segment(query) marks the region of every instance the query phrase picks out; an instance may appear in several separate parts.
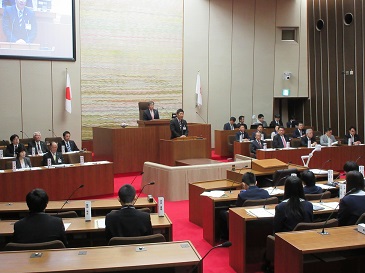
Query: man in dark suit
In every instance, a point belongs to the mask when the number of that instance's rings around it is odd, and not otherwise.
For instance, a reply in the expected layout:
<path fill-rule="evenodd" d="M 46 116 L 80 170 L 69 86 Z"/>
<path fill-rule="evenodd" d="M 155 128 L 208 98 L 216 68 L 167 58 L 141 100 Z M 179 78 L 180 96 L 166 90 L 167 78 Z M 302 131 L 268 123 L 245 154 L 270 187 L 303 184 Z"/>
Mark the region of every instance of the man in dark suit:
<path fill-rule="evenodd" d="M 315 137 L 313 135 L 313 130 L 311 129 L 307 129 L 306 131 L 306 135 L 302 137 L 301 138 L 301 146 L 306 147 L 308 147 L 308 142 L 310 139 L 311 143 L 311 147 L 313 147 L 317 145 L 317 143 Z"/>
<path fill-rule="evenodd" d="M 236 125 L 236 126 L 238 129 L 240 125 L 244 125 L 244 126 L 247 131 L 248 126 L 247 128 L 247 124 L 244 123 L 245 117 L 246 116 L 239 116 L 239 121 Z"/>
<path fill-rule="evenodd" d="M 32 155 L 32 148 L 36 149 L 35 150 L 35 154 L 43 155 L 45 153 L 49 151 L 45 142 L 41 141 L 41 133 L 39 132 L 34 132 L 32 141 L 28 143 L 28 154 Z"/>
<path fill-rule="evenodd" d="M 356 131 L 356 127 L 352 126 L 348 129 L 348 135 L 347 133 L 344 137 L 344 143 L 345 145 L 348 144 L 349 139 L 351 139 L 351 144 L 353 145 L 357 145 L 361 144 L 361 140 L 359 136 Z"/>
<path fill-rule="evenodd" d="M 159 119 L 159 115 L 158 110 L 154 109 L 154 102 L 152 101 L 151 100 L 148 104 L 148 109 L 146 109 L 143 113 L 143 120 L 150 120 Z"/>
<path fill-rule="evenodd" d="M 241 124 L 239 128 L 239 130 L 236 134 L 235 136 L 235 140 L 240 142 L 244 141 L 248 141 L 249 140 L 249 136 L 247 132 L 245 132 L 245 128 L 243 124 Z"/>
<path fill-rule="evenodd" d="M 271 128 L 275 128 L 276 125 L 283 126 L 283 124 L 280 118 L 281 116 L 279 114 L 275 114 L 274 116 L 274 120 L 270 122 L 270 123 L 269 127 Z"/>
<path fill-rule="evenodd" d="M 58 142 L 58 147 L 57 151 L 60 152 L 62 152 L 62 146 L 66 147 L 65 148 L 65 152 L 79 151 L 79 149 L 76 144 L 73 140 L 70 140 L 70 133 L 69 131 L 65 131 L 63 134 L 63 139 L 59 144 Z"/>
<path fill-rule="evenodd" d="M 235 125 L 236 118 L 234 117 L 230 117 L 230 121 L 228 123 L 224 124 L 223 130 L 234 130 L 236 127 L 236 123 Z"/>
<path fill-rule="evenodd" d="M 264 142 L 261 139 L 261 134 L 260 132 L 256 132 L 255 134 L 255 138 L 256 139 L 252 140 L 250 147 L 250 150 L 251 152 L 254 156 L 256 159 L 256 150 L 259 149 L 263 149 Z"/>
<path fill-rule="evenodd" d="M 143 212 L 135 209 L 134 205 L 134 201 L 136 194 L 136 192 L 133 186 L 129 184 L 126 184 L 119 189 L 118 193 L 119 199 L 118 199 L 122 206 L 121 210 L 115 210 L 107 214 L 105 220 L 105 226 L 106 238 L 108 241 L 113 237 L 130 237 L 152 235 L 152 226 L 150 217 L 149 213 Z"/>
<path fill-rule="evenodd" d="M 178 109 L 176 113 L 176 118 L 173 118 L 170 122 L 171 139 L 179 137 L 184 137 L 188 136 L 188 128 L 186 120 L 183 119 L 184 115 L 184 113 L 183 109 Z"/>
<path fill-rule="evenodd" d="M 306 132 L 304 128 L 304 124 L 301 122 L 299 122 L 297 127 L 293 132 L 293 138 L 300 138 L 304 136 L 305 136 Z"/>
<path fill-rule="evenodd" d="M 4 154 L 5 154 L 6 157 L 12 157 L 16 156 L 16 151 L 18 147 L 20 147 L 25 148 L 23 144 L 19 143 L 19 136 L 16 134 L 14 134 L 10 136 L 10 142 L 12 142 L 8 145 L 7 146 Z"/>
<path fill-rule="evenodd" d="M 263 126 L 262 124 L 258 124 L 257 127 L 257 131 L 252 133 L 251 140 L 255 140 L 256 138 L 256 132 L 259 132 L 261 136 L 262 141 L 263 140 L 266 139 L 266 136 L 264 132 L 263 131 Z"/>
<path fill-rule="evenodd" d="M 272 145 L 274 149 L 275 148 L 286 148 L 287 146 L 287 142 L 289 142 L 289 138 L 285 135 L 285 131 L 284 127 L 280 126 L 279 129 L 278 134 L 274 136 Z"/>
<path fill-rule="evenodd" d="M 8 42 L 17 43 L 21 44 L 32 43 L 36 37 L 37 31 L 37 26 L 36 19 L 34 13 L 30 8 L 26 7 L 26 0 L 15 0 L 15 5 L 11 6 L 5 7 L 3 17 L 3 30 Z"/>
<path fill-rule="evenodd" d="M 49 198 L 46 192 L 42 189 L 34 189 L 26 195 L 26 202 L 30 212 L 30 214 L 24 218 L 18 221 L 14 225 L 14 231 L 13 242 L 18 243 L 40 243 L 55 240 L 60 240 L 66 245 L 67 243 L 64 225 L 61 218 L 56 217 L 49 215 L 44 212 L 47 206 Z"/>
<path fill-rule="evenodd" d="M 51 165 L 55 165 L 64 164 L 64 159 L 62 153 L 57 151 L 58 146 L 56 142 L 51 142 L 50 147 L 50 151 L 47 153 L 43 155 L 43 165 L 46 166 L 48 165 L 48 159 L 51 159 Z"/>

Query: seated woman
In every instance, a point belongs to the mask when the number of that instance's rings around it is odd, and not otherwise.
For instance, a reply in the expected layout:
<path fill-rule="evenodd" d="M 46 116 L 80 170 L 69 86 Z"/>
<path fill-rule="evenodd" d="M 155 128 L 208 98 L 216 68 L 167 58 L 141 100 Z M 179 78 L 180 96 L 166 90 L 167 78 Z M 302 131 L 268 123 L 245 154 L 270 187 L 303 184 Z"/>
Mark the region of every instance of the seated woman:
<path fill-rule="evenodd" d="M 30 168 L 32 167 L 31 162 L 29 157 L 26 157 L 26 150 L 24 146 L 19 146 L 16 151 L 17 156 L 16 161 L 16 168 L 19 169 L 26 168 Z"/>
<path fill-rule="evenodd" d="M 297 176 L 291 176 L 286 179 L 284 189 L 284 195 L 283 200 L 280 204 L 275 207 L 274 226 L 274 233 L 281 232 L 292 231 L 298 223 L 303 222 L 313 222 L 313 204 L 305 200 L 302 182 Z"/>
<path fill-rule="evenodd" d="M 361 215 L 361 214 L 365 212 L 365 199 L 364 184 L 364 180 L 363 176 L 360 172 L 356 171 L 351 171 L 346 174 L 346 188 L 347 192 L 351 190 L 354 191 L 347 196 L 343 197 L 340 201 L 339 205 L 338 218 L 339 224 L 340 226 L 349 225 L 354 225 L 358 219 Z"/>
<path fill-rule="evenodd" d="M 315 185 L 315 176 L 313 172 L 308 170 L 304 171 L 303 171 L 301 175 L 301 179 L 303 182 L 304 186 L 303 191 L 304 189 L 304 194 L 319 194 L 323 192 L 322 188 L 318 186 Z"/>

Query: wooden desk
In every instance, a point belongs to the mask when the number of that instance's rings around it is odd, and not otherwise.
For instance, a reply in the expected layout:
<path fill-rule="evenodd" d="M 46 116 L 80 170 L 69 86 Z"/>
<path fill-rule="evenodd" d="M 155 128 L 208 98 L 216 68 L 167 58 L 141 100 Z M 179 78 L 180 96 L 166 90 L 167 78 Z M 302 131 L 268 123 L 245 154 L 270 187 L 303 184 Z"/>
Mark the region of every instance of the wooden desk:
<path fill-rule="evenodd" d="M 105 238 L 105 229 L 98 227 L 96 221 L 101 219 L 105 219 L 105 216 L 100 216 L 96 217 L 92 217 L 91 221 L 86 222 L 84 217 L 74 218 L 64 218 L 62 222 L 72 224 L 66 229 L 66 234 L 72 234 L 79 233 L 85 234 L 98 233 Z M 151 213 L 151 222 L 153 230 L 157 233 L 162 233 L 165 237 L 167 241 L 173 241 L 172 223 L 166 213 L 164 217 L 159 217 L 157 213 Z M 4 220 L 0 222 L 0 237 L 11 237 L 13 236 L 15 220 Z"/>
<path fill-rule="evenodd" d="M 170 166 L 176 166 L 176 161 L 180 160 L 198 158 L 210 158 L 210 148 L 208 151 L 206 148 L 206 138 L 185 137 L 187 138 L 177 138 L 172 140 L 168 140 L 160 139 L 160 150 L 159 152 L 160 156 L 159 163 Z"/>
<path fill-rule="evenodd" d="M 115 163 L 114 173 L 139 172 L 143 170 L 143 164 L 147 161 L 159 163 L 160 157 L 159 153 L 160 149 L 160 139 L 170 139 L 170 127 L 163 124 L 160 126 L 131 127 L 124 128 L 118 127 L 111 128 L 99 127 L 93 127 L 93 144 L 95 160 L 107 160 Z M 188 123 L 189 135 L 192 136 L 198 136 L 206 139 L 206 151 L 211 151 L 211 124 L 200 124 Z"/>
<path fill-rule="evenodd" d="M 246 264 L 251 263 L 257 263 L 261 262 L 266 248 L 266 241 L 267 235 L 273 234 L 273 217 L 267 218 L 259 218 L 247 213 L 246 209 L 256 207 L 238 207 L 236 208 L 231 208 L 229 214 L 229 235 L 232 245 L 229 250 L 229 257 L 230 265 L 236 272 L 241 273 L 246 272 Z M 314 211 L 314 215 L 325 215 L 330 213 L 334 210 L 326 206 L 326 210 Z M 332 199 L 326 199 L 322 202 L 338 202 L 339 198 L 334 198 Z M 267 208 L 274 209 L 276 205 L 268 205 Z M 286 259 L 289 257 L 285 254 Z M 298 271 L 293 270 L 291 273 Z"/>
<path fill-rule="evenodd" d="M 355 161 L 360 156 L 364 155 L 365 151 L 365 145 L 351 146 L 347 146 L 343 146 L 323 147 L 322 146 L 321 151 L 315 152 L 309 163 L 309 168 L 322 168 L 336 170 L 342 170 L 344 165 L 346 161 Z M 301 158 L 301 156 L 305 155 L 309 155 L 313 150 L 313 149 L 301 147 L 302 148 L 282 149 L 273 151 L 269 151 L 257 150 L 257 159 L 263 159 L 276 158 L 284 162 L 291 162 L 299 165 L 303 165 Z M 360 158 L 357 163 L 360 165 L 364 165 L 365 161 L 365 158 Z M 329 158 L 331 161 L 322 166 Z"/>
<path fill-rule="evenodd" d="M 42 167 L 37 170 L 30 170 L 18 171 L 6 170 L 0 174 L 1 187 L 0 196 L 0 202 L 10 202 L 23 201 L 28 192 L 35 188 L 42 188 L 47 192 L 50 200 L 64 200 L 78 187 L 84 183 L 84 187 L 76 192 L 72 198 L 80 198 L 114 193 L 113 163 L 94 162 L 86 165 L 74 164 L 73 166 L 60 168 L 52 168 Z"/>
<path fill-rule="evenodd" d="M 2 202 L 0 205 L 0 219 L 19 219 L 23 217 L 29 213 L 29 210 L 27 206 L 26 202 Z M 92 215 L 95 216 L 105 215 L 114 209 L 120 209 L 121 205 L 117 198 L 110 199 L 103 199 L 91 200 Z M 87 200 L 69 200 L 69 202 L 63 207 L 62 211 L 76 211 L 80 216 L 84 216 L 85 202 Z M 135 206 L 137 208 L 149 208 L 153 212 L 157 212 L 157 204 L 154 199 L 152 203 L 148 202 L 146 198 L 141 197 L 136 201 Z M 65 201 L 49 201 L 48 206 L 47 204 L 46 212 L 51 213 L 58 212 L 63 205 Z"/>
<path fill-rule="evenodd" d="M 52 250 L 41 250 L 42 256 L 38 258 L 29 258 L 34 251 L 0 252 L 0 270 L 4 273 L 10 273 L 23 271 L 32 272 L 111 272 L 121 271 L 126 272 L 132 271 L 137 272 L 143 272 L 144 269 L 152 269 L 159 273 L 163 269 L 171 268 L 182 271 L 178 272 L 187 272 L 194 266 L 198 264 L 201 258 L 200 256 L 190 241 L 183 241 L 179 242 L 172 242 L 149 244 L 144 244 L 145 251 L 136 251 L 136 245 L 96 247 Z M 197 272 L 202 272 L 202 266 L 200 266 Z M 80 251 L 87 251 L 83 256 Z"/>
<path fill-rule="evenodd" d="M 202 199 L 201 193 L 208 191 L 217 190 L 221 190 L 240 189 L 243 184 L 230 180 L 225 179 L 221 180 L 205 181 L 201 182 L 189 183 L 189 221 L 197 225 L 202 227 L 204 215 L 203 211 L 202 204 L 201 198 Z"/>
<path fill-rule="evenodd" d="M 283 233 L 277 233 L 275 237 L 275 273 L 290 273 L 295 272 L 299 273 L 306 272 L 344 272 L 359 273 L 365 271 L 364 259 L 365 241 L 364 235 L 357 231 L 357 226 L 348 226 L 325 229 L 330 235 L 319 235 L 320 230 L 312 230 Z M 322 271 L 317 265 L 315 270 L 306 270 L 303 262 L 305 257 L 311 254 L 319 255 L 322 253 L 333 253 L 341 250 L 341 255 L 345 256 L 346 260 L 337 262 L 333 265 L 327 263 Z M 358 256 L 351 257 L 355 249 Z"/>

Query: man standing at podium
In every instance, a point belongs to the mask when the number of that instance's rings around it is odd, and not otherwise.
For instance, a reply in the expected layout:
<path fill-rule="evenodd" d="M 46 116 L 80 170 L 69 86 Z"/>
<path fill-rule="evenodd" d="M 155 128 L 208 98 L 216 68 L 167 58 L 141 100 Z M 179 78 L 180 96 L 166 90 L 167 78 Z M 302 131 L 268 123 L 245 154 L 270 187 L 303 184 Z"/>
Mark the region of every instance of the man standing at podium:
<path fill-rule="evenodd" d="M 159 115 L 158 110 L 154 109 L 154 102 L 152 101 L 151 100 L 148 104 L 148 109 L 146 109 L 143 113 L 143 120 L 150 120 L 159 119 Z"/>
<path fill-rule="evenodd" d="M 179 137 L 184 137 L 188 136 L 188 128 L 186 120 L 183 119 L 184 115 L 184 113 L 183 109 L 178 109 L 176 113 L 176 118 L 175 118 L 170 121 L 171 139 Z"/>

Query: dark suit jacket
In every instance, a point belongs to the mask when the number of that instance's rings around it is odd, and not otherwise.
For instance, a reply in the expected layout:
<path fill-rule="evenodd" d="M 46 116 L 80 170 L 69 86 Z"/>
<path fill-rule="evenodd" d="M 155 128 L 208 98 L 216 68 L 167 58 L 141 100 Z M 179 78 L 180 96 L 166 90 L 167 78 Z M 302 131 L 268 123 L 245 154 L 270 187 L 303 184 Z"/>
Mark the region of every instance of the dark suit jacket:
<path fill-rule="evenodd" d="M 304 134 L 305 136 L 305 131 L 304 129 L 300 130 L 299 129 L 295 129 L 293 133 L 293 138 L 301 138 Z"/>
<path fill-rule="evenodd" d="M 35 16 L 33 11 L 27 7 L 24 8 L 23 15 L 23 22 L 20 26 L 19 23 L 18 13 L 16 8 L 14 4 L 13 6 L 9 6 L 4 9 L 3 20 L 3 30 L 8 42 L 15 42 L 20 39 L 23 39 L 27 43 L 32 43 L 36 37 L 37 31 L 37 24 Z"/>
<path fill-rule="evenodd" d="M 224 125 L 223 130 L 232 130 L 229 122 L 225 124 Z M 233 128 L 235 129 L 236 128 L 236 124 L 233 124 Z"/>
<path fill-rule="evenodd" d="M 304 214 L 303 218 L 299 219 L 289 214 L 290 213 L 286 210 L 287 206 L 287 202 L 282 202 L 278 205 L 275 207 L 274 226 L 274 233 L 279 232 L 281 232 L 292 231 L 298 223 L 303 222 L 312 222 L 313 220 L 313 204 L 307 201 L 302 201 L 301 203 L 302 209 L 303 207 Z"/>
<path fill-rule="evenodd" d="M 179 123 L 177 119 L 178 118 L 173 118 L 170 122 L 171 139 L 179 137 L 183 135 L 188 136 L 188 128 L 186 120 L 182 119 L 181 122 L 181 130 L 180 127 Z M 185 131 L 184 129 L 185 127 Z"/>
<path fill-rule="evenodd" d="M 348 144 L 348 139 L 351 138 L 350 134 L 346 134 L 344 137 L 344 144 Z M 361 140 L 358 134 L 355 134 L 354 137 L 354 142 L 361 141 Z"/>
<path fill-rule="evenodd" d="M 152 117 L 149 109 L 146 109 L 143 113 L 143 120 L 152 120 Z M 159 115 L 158 111 L 159 110 L 153 109 L 154 115 L 154 119 L 159 119 Z"/>
<path fill-rule="evenodd" d="M 248 200 L 252 200 L 265 199 L 270 197 L 269 193 L 267 191 L 256 186 L 248 186 L 250 187 L 246 190 L 242 190 L 238 195 L 238 197 L 236 202 L 236 206 L 242 206 L 245 201 Z"/>
<path fill-rule="evenodd" d="M 35 141 L 33 139 L 32 141 L 28 143 L 28 154 L 31 155 L 32 155 L 32 148 L 34 147 L 37 155 L 37 150 Z M 40 141 L 40 144 L 42 152 L 44 153 L 48 152 L 48 148 L 46 143 L 42 141 Z"/>
<path fill-rule="evenodd" d="M 106 234 L 106 238 L 108 241 L 113 237 L 125 237 L 144 236 L 152 234 L 152 226 L 150 217 L 150 213 L 143 212 L 138 210 L 133 207 L 124 207 L 119 210 L 112 211 L 106 215 L 105 221 L 106 229 L 105 227 Z"/>
<path fill-rule="evenodd" d="M 274 136 L 272 144 L 273 148 L 284 148 L 284 146 L 280 135 L 278 134 Z M 285 135 L 284 134 L 284 138 L 287 143 L 289 140 L 289 138 Z"/>
<path fill-rule="evenodd" d="M 235 136 L 236 141 L 240 141 L 240 135 L 243 134 L 239 131 L 238 131 Z M 247 132 L 244 132 L 242 138 L 243 139 L 249 139 L 249 136 Z"/>
<path fill-rule="evenodd" d="M 244 123 L 240 124 L 242 123 L 237 123 L 236 126 L 236 128 L 239 128 L 241 124 L 242 125 L 245 127 L 246 131 L 248 127 L 247 128 L 247 124 Z"/>
<path fill-rule="evenodd" d="M 13 242 L 18 243 L 38 243 L 50 241 L 55 240 L 61 240 L 66 246 L 67 244 L 64 225 L 61 218 L 54 217 L 44 213 L 31 213 L 30 215 L 18 221 L 14 224 L 14 233 Z"/>
<path fill-rule="evenodd" d="M 250 149 L 251 153 L 256 154 L 256 150 L 259 149 L 263 149 L 263 146 L 265 142 L 264 141 L 260 141 L 261 145 L 260 147 L 259 143 L 256 141 L 258 140 L 254 140 L 251 142 Z"/>
<path fill-rule="evenodd" d="M 305 186 L 303 188 L 304 194 L 319 194 L 323 192 L 323 189 L 320 187 L 315 185 L 313 186 L 309 186 L 311 187 Z"/>
<path fill-rule="evenodd" d="M 361 214 L 365 212 L 365 195 L 361 195 L 351 194 L 347 196 L 346 196 L 340 200 L 339 207 L 338 216 L 339 224 L 340 226 L 349 225 L 354 225 L 360 216 Z"/>
<path fill-rule="evenodd" d="M 51 165 L 55 165 L 64 164 L 64 159 L 62 153 L 58 152 L 56 152 L 56 161 L 55 161 L 51 152 L 49 152 L 43 155 L 43 165 L 45 166 L 49 165 L 47 164 L 48 158 L 51 158 Z"/>
<path fill-rule="evenodd" d="M 308 146 L 308 137 L 306 136 L 302 137 L 301 138 L 301 146 L 306 147 Z M 316 142 L 316 141 L 315 137 L 312 137 L 311 140 L 312 145 L 314 142 Z"/>
<path fill-rule="evenodd" d="M 27 167 L 31 168 L 32 167 L 31 162 L 29 157 L 25 157 L 24 160 L 25 165 L 26 169 Z M 21 165 L 19 158 L 17 158 L 16 161 L 16 167 L 17 169 L 21 169 L 22 168 Z"/>
<path fill-rule="evenodd" d="M 73 140 L 69 140 L 69 144 L 72 151 L 79 151 L 79 149 L 76 144 Z M 64 140 L 62 140 L 62 141 L 58 143 L 58 147 L 57 151 L 60 152 L 62 152 L 62 146 L 65 146 L 65 151 L 67 152 L 66 144 Z"/>
<path fill-rule="evenodd" d="M 15 5 L 15 0 L 2 0 L 2 7 L 4 8 L 6 6 L 10 6 Z M 33 5 L 32 0 L 27 0 L 26 2 L 26 6 L 29 7 L 33 7 Z"/>
<path fill-rule="evenodd" d="M 8 144 L 10 145 L 7 145 L 6 149 L 4 155 L 5 153 L 5 157 L 13 157 L 14 155 L 14 145 L 12 144 Z M 20 143 L 19 142 L 18 147 L 23 147 L 24 149 L 24 145 Z"/>
<path fill-rule="evenodd" d="M 257 131 L 256 131 L 252 133 L 251 140 L 255 140 L 255 136 Z M 262 134 L 264 135 L 264 139 L 268 138 L 267 137 L 265 133 L 263 132 Z"/>
<path fill-rule="evenodd" d="M 271 128 L 275 128 L 275 127 L 277 124 L 275 120 L 273 120 L 272 122 L 271 120 L 269 127 Z M 282 120 L 279 120 L 279 124 L 277 125 L 282 126 L 283 126 Z"/>

